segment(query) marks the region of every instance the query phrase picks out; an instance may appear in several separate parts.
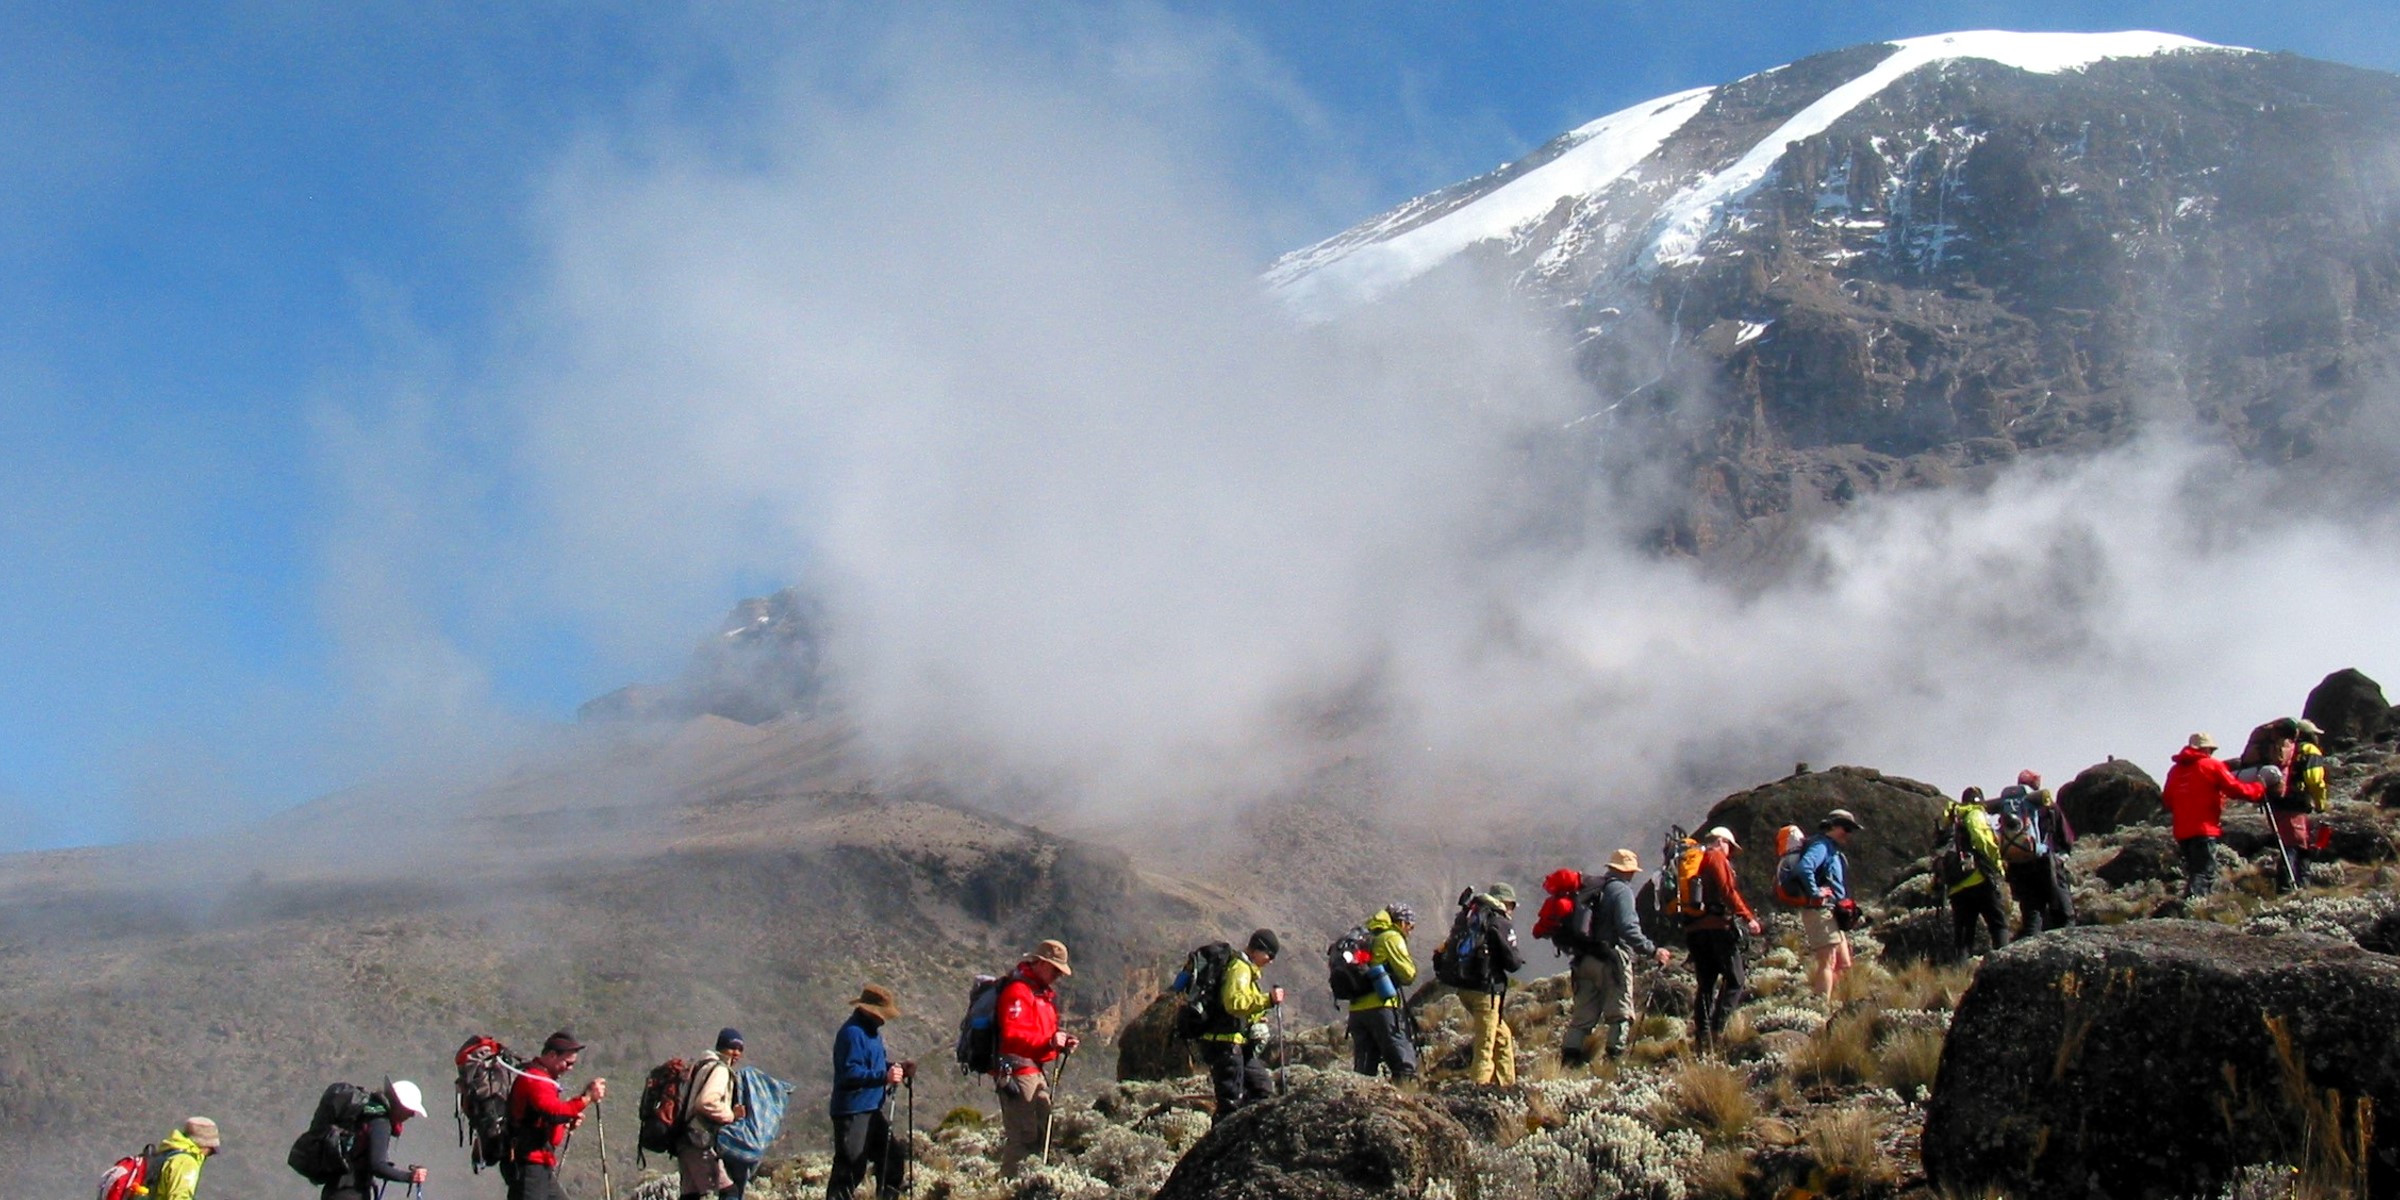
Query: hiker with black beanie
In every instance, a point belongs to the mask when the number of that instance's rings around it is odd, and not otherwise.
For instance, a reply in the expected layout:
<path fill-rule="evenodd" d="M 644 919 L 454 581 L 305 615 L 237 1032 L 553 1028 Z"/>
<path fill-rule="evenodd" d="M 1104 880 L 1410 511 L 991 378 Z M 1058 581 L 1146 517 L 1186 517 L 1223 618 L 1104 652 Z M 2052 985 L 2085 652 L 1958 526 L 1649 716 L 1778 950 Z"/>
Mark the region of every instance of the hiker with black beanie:
<path fill-rule="evenodd" d="M 885 1103 L 889 1088 L 903 1084 L 914 1064 L 890 1062 L 882 1037 L 881 1028 L 901 1014 L 892 992 L 883 986 L 871 984 L 864 986 L 847 1021 L 838 1029 L 833 1046 L 834 1085 L 830 1106 L 835 1157 L 826 1192 L 828 1200 L 850 1200 L 858 1184 L 874 1173 L 879 1200 L 899 1196 L 905 1174 L 905 1157 L 893 1152 L 891 1131 Z"/>
<path fill-rule="evenodd" d="M 717 1133 L 743 1116 L 743 1110 L 735 1103 L 734 1073 L 746 1050 L 740 1031 L 728 1026 L 719 1032 L 712 1051 L 691 1065 L 683 1089 L 684 1103 L 676 1149 L 682 1200 L 698 1200 L 732 1191 L 734 1184 L 717 1148 Z"/>
<path fill-rule="evenodd" d="M 1200 1055 L 1209 1068 L 1216 1102 L 1214 1121 L 1220 1121 L 1245 1106 L 1273 1095 L 1273 1076 L 1258 1055 L 1263 1021 L 1270 1009 L 1285 1002 L 1284 988 L 1261 990 L 1259 973 L 1280 954 L 1279 937 L 1271 930 L 1262 928 L 1251 933 L 1243 953 L 1234 957 L 1225 968 L 1209 1029 L 1198 1038 Z"/>

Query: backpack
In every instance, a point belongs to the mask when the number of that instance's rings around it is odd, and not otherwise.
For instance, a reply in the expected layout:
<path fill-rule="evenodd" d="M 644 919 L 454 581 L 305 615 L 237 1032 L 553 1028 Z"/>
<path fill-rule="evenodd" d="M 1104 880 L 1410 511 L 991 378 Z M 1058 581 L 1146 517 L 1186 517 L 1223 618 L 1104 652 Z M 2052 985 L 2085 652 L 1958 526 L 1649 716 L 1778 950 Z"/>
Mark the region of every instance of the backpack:
<path fill-rule="evenodd" d="M 1954 805 L 1949 812 L 1945 828 L 1938 831 L 1933 856 L 1933 875 L 1938 886 L 1945 889 L 1954 888 L 1979 870 L 1980 864 L 1971 841 L 1967 826 L 1968 815 L 1961 810 L 1969 806 Z"/>
<path fill-rule="evenodd" d="M 163 1150 L 153 1144 L 145 1146 L 137 1155 L 120 1158 L 102 1175 L 96 1200 L 137 1200 L 146 1194 L 168 1158 L 178 1154 L 189 1154 L 189 1151 L 173 1149 Z"/>
<path fill-rule="evenodd" d="M 743 1065 L 734 1075 L 735 1102 L 744 1115 L 718 1132 L 715 1144 L 721 1157 L 745 1163 L 758 1164 L 780 1133 L 780 1127 L 795 1085 L 772 1077 L 759 1068 Z"/>
<path fill-rule="evenodd" d="M 461 1147 L 467 1148 L 471 1169 L 476 1172 L 504 1161 L 508 1147 L 508 1100 L 523 1061 L 495 1038 L 479 1035 L 469 1037 L 456 1053 L 456 1116 Z"/>
<path fill-rule="evenodd" d="M 647 1074 L 638 1102 L 637 1160 L 647 1153 L 671 1154 L 678 1148 L 690 1066 L 684 1059 L 676 1058 L 655 1067 Z"/>
<path fill-rule="evenodd" d="M 1546 898 L 1539 909 L 1531 933 L 1534 938 L 1551 940 L 1563 954 L 1572 950 L 1563 940 L 1569 922 L 1575 913 L 1578 893 L 1583 889 L 1584 876 L 1579 872 L 1564 867 L 1549 874 L 1543 882 Z"/>
<path fill-rule="evenodd" d="M 1471 887 L 1461 893 L 1457 911 L 1449 934 L 1433 955 L 1436 980 L 1447 986 L 1478 991 L 1489 986 L 1491 952 L 1481 904 L 1477 903 Z"/>
<path fill-rule="evenodd" d="M 1705 857 L 1705 848 L 1679 825 L 1670 829 L 1663 851 L 1656 895 L 1661 898 L 1660 910 L 1661 914 L 1689 919 L 1710 915 L 1708 900 L 1703 896 L 1700 871 Z"/>
<path fill-rule="evenodd" d="M 329 1186 L 346 1175 L 358 1128 L 368 1114 L 370 1092 L 357 1084 L 335 1082 L 323 1091 L 308 1128 L 295 1140 L 286 1158 L 290 1168 L 318 1187 Z"/>
<path fill-rule="evenodd" d="M 1328 946 L 1326 953 L 1329 987 L 1334 1000 L 1345 1002 L 1364 998 L 1377 990 L 1374 983 L 1373 938 L 1363 926 L 1354 926 Z"/>
<path fill-rule="evenodd" d="M 2043 829 L 2044 815 L 2036 793 L 2023 785 L 2011 785 L 2000 793 L 1998 800 L 1998 833 L 2004 862 L 2015 864 L 2035 861 L 2047 854 L 2049 849 Z"/>
<path fill-rule="evenodd" d="M 1785 825 L 1777 831 L 1775 845 L 1778 857 L 1775 877 L 1774 898 L 1782 906 L 1794 908 L 1812 908 L 1822 906 L 1822 896 L 1814 883 L 1801 868 L 1801 858 L 1810 842 L 1798 825 Z"/>
<path fill-rule="evenodd" d="M 1221 993 L 1226 971 L 1235 953 L 1229 943 L 1220 941 L 1205 945 L 1191 952 L 1179 977 L 1183 985 L 1179 990 L 1183 998 L 1177 1007 L 1174 1034 L 1177 1039 L 1193 1040 L 1216 1030 L 1222 1016 Z"/>
<path fill-rule="evenodd" d="M 954 1048 L 955 1059 L 962 1071 L 971 1074 L 993 1074 L 999 1067 L 997 1000 L 1005 978 L 989 975 L 976 975 L 970 988 L 966 1012 L 960 1021 Z"/>

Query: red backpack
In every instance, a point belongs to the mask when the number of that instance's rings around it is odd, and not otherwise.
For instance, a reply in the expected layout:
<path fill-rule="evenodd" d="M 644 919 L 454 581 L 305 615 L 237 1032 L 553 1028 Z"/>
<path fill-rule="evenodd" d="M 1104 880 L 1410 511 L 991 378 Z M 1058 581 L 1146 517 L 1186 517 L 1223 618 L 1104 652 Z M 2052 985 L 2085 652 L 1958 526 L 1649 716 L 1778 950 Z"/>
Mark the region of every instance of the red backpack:
<path fill-rule="evenodd" d="M 176 1149 L 161 1150 L 154 1144 L 145 1147 L 139 1154 L 118 1159 L 104 1174 L 98 1189 L 97 1200 L 137 1200 L 146 1195 L 167 1158 L 190 1152 Z"/>
<path fill-rule="evenodd" d="M 1542 884 L 1547 897 L 1539 908 L 1531 933 L 1535 939 L 1555 939 L 1565 931 L 1566 923 L 1575 910 L 1575 896 L 1583 888 L 1584 877 L 1574 869 L 1562 868 L 1549 873 Z"/>
<path fill-rule="evenodd" d="M 682 1058 L 675 1058 L 652 1069 L 647 1076 L 638 1102 L 639 1132 L 637 1138 L 637 1160 L 648 1153 L 673 1154 L 677 1150 L 685 1115 L 685 1092 L 689 1083 L 689 1065 Z"/>

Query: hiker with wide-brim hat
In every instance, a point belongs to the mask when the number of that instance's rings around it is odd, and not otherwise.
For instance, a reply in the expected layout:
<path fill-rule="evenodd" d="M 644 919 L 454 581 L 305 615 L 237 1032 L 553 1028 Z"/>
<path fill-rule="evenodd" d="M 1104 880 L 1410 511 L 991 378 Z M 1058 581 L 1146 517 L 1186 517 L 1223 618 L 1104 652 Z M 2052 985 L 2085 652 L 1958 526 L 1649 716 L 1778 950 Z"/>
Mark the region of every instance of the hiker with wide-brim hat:
<path fill-rule="evenodd" d="M 1603 1051 L 1609 1059 L 1622 1055 L 1628 1043 L 1633 1012 L 1632 993 L 1634 960 L 1637 955 L 1665 964 L 1669 952 L 1653 943 L 1640 926 L 1632 883 L 1642 869 L 1637 853 L 1629 848 L 1619 848 L 1609 856 L 1604 874 L 1581 894 L 1569 919 L 1567 942 L 1573 947 L 1570 974 L 1573 995 L 1570 1021 L 1564 1033 L 1561 1062 L 1572 1067 L 1588 1060 L 1590 1038 L 1596 1030 L 1603 1032 Z"/>
<path fill-rule="evenodd" d="M 1863 829 L 1860 821 L 1849 809 L 1834 808 L 1819 822 L 1818 831 L 1805 841 L 1797 859 L 1797 872 L 1805 882 L 1807 903 L 1801 910 L 1804 941 L 1811 956 L 1808 978 L 1813 990 L 1829 1001 L 1855 960 L 1849 932 L 1857 917 L 1857 906 L 1847 887 L 1847 843 Z"/>
<path fill-rule="evenodd" d="M 1511 974 L 1525 965 L 1511 921 L 1519 900 L 1512 885 L 1500 881 L 1471 898 L 1454 921 L 1445 959 L 1459 962 L 1452 981 L 1471 1020 L 1473 1032 L 1469 1076 L 1474 1083 L 1512 1085 L 1516 1080 L 1514 1035 L 1501 1014 Z M 1472 953 L 1456 952 L 1471 941 Z"/>
<path fill-rule="evenodd" d="M 2207 895 L 2215 889 L 2219 873 L 2214 851 L 2222 833 L 2222 813 L 2227 800 L 2261 801 L 2267 791 L 2263 782 L 2240 780 L 2226 763 L 2215 757 L 2217 742 L 2205 732 L 2192 734 L 2174 757 L 2161 787 L 2163 804 L 2172 816 L 2172 834 L 2177 840 L 2186 877 L 2184 895 L 2188 897 Z"/>
<path fill-rule="evenodd" d="M 1044 1068 L 1076 1050 L 1080 1040 L 1060 1029 L 1055 989 L 1059 980 L 1073 975 L 1065 943 L 1045 939 L 1018 965 L 1001 985 L 994 1005 L 999 1045 L 994 1076 L 1003 1127 L 1001 1162 L 1003 1173 L 1015 1173 L 1026 1159 L 1045 1152 L 1051 1112 L 1051 1082 Z"/>
<path fill-rule="evenodd" d="M 904 1083 L 912 1064 L 891 1062 L 881 1031 L 902 1012 L 890 988 L 868 983 L 852 1003 L 852 1012 L 835 1036 L 832 1053 L 834 1082 L 829 1108 L 832 1124 L 834 1161 L 826 1193 L 829 1200 L 849 1200 L 859 1183 L 874 1174 L 878 1197 L 898 1196 L 904 1177 L 904 1160 L 891 1152 L 892 1133 L 886 1101 L 891 1089 Z"/>

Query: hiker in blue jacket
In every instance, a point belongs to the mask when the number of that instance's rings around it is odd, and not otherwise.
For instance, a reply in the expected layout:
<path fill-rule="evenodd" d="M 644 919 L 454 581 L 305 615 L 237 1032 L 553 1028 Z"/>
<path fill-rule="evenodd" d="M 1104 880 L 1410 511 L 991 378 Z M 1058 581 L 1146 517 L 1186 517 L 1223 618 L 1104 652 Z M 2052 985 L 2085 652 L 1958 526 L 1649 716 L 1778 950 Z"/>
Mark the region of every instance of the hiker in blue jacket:
<path fill-rule="evenodd" d="M 1845 809 L 1834 809 L 1819 824 L 1819 832 L 1808 840 L 1799 856 L 1798 867 L 1810 903 L 1801 909 L 1804 939 L 1811 956 L 1809 982 L 1818 995 L 1831 999 L 1842 976 L 1854 964 L 1848 931 L 1856 919 L 1857 908 L 1846 887 L 1846 843 L 1862 829 L 1856 815 Z"/>
<path fill-rule="evenodd" d="M 905 1170 L 905 1157 L 893 1151 L 889 1121 L 883 1112 L 888 1088 L 903 1084 L 913 1064 L 889 1062 L 881 1035 L 882 1026 L 901 1014 L 891 991 L 878 985 L 867 985 L 854 1003 L 854 1012 L 837 1033 L 833 1046 L 834 1086 L 831 1101 L 834 1161 L 826 1192 L 828 1200 L 851 1200 L 856 1186 L 874 1171 L 879 1200 L 888 1200 L 901 1194 Z"/>

